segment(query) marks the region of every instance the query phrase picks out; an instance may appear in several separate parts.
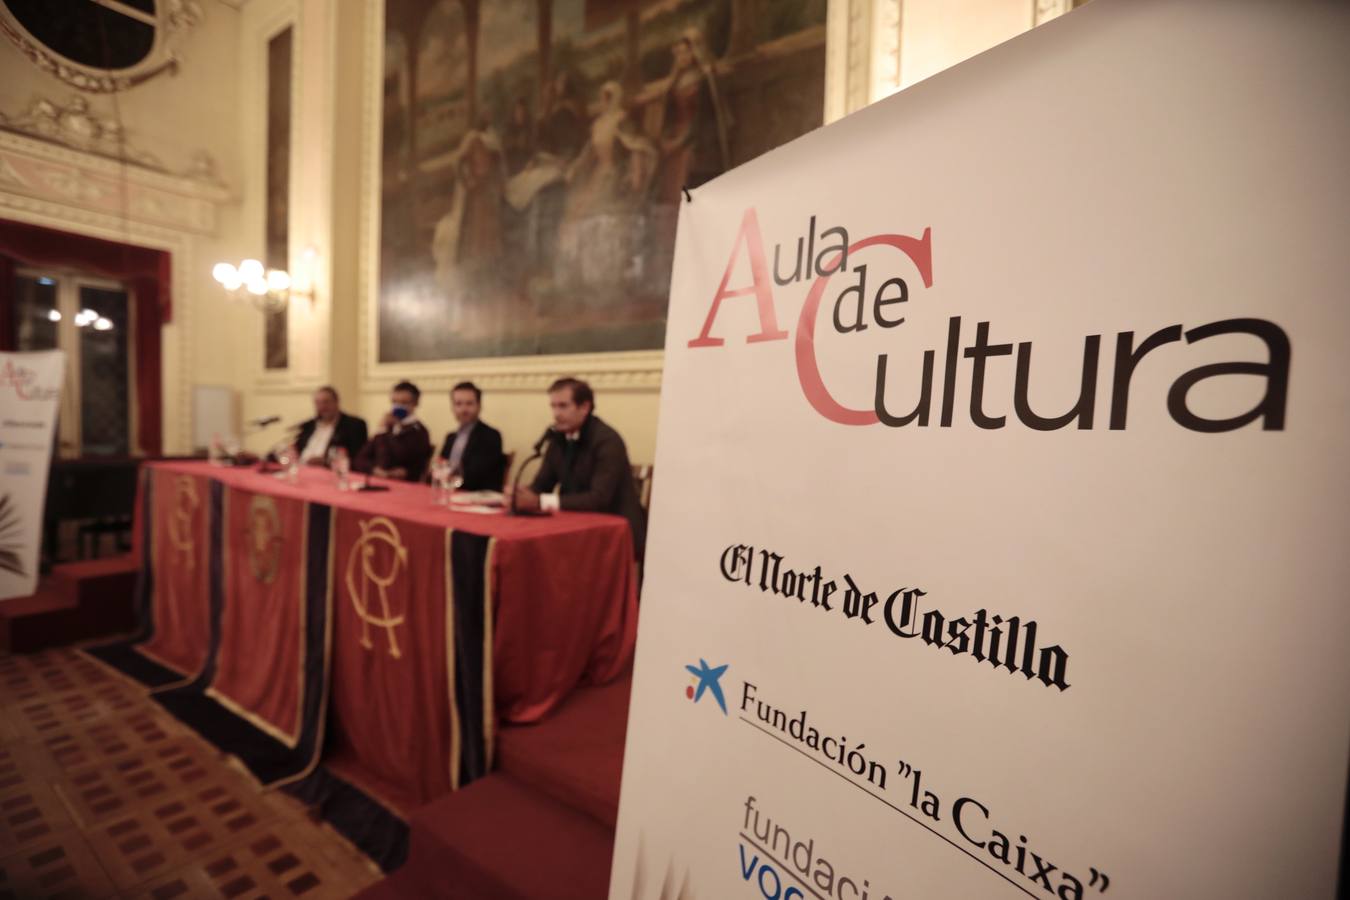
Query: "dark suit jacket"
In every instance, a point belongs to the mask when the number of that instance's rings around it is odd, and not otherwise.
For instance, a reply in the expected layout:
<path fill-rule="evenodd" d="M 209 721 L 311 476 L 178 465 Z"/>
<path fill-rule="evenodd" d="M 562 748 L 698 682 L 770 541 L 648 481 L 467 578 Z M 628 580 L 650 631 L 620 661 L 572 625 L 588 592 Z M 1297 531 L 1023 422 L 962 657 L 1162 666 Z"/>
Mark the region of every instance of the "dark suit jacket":
<path fill-rule="evenodd" d="M 329 444 L 329 448 L 340 446 L 345 449 L 350 460 L 354 460 L 367 441 L 368 434 L 366 422 L 360 418 L 341 413 Z M 317 417 L 303 423 L 297 435 L 296 446 L 302 454 L 317 426 Z"/>
<path fill-rule="evenodd" d="M 552 434 L 540 468 L 531 487 L 537 493 L 547 493 L 560 484 L 560 507 L 565 510 L 594 511 L 621 515 L 629 521 L 633 536 L 635 557 L 641 561 L 645 550 L 646 515 L 638 495 L 625 445 L 618 432 L 592 414 L 582 427 L 570 469 L 565 472 L 565 435 L 558 433 Z"/>
<path fill-rule="evenodd" d="M 352 471 L 367 473 L 378 467 L 388 470 L 403 468 L 407 471 L 406 481 L 419 482 L 434 451 L 427 429 L 419 420 L 409 425 L 404 425 L 397 434 L 390 432 L 375 435 L 365 446 L 353 462 Z"/>
<path fill-rule="evenodd" d="M 470 433 L 461 460 L 464 481 L 462 486 L 464 490 L 476 491 L 483 490 L 501 491 L 503 487 L 505 458 L 503 454 L 501 434 L 495 429 L 479 419 Z M 449 459 L 457 432 L 447 434 L 439 454 L 441 458 Z"/>

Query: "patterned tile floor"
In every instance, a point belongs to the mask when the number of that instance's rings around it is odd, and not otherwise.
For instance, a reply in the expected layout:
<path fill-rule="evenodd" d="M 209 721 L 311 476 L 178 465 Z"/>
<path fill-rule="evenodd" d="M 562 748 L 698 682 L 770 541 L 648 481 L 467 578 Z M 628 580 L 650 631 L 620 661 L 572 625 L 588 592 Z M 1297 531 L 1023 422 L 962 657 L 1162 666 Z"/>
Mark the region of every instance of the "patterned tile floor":
<path fill-rule="evenodd" d="M 287 795 L 264 791 L 211 747 L 165 713 L 139 689 L 70 649 L 32 655 L 0 657 L 0 900 L 100 898 L 238 898 L 346 898 L 381 877 L 369 861 Z"/>

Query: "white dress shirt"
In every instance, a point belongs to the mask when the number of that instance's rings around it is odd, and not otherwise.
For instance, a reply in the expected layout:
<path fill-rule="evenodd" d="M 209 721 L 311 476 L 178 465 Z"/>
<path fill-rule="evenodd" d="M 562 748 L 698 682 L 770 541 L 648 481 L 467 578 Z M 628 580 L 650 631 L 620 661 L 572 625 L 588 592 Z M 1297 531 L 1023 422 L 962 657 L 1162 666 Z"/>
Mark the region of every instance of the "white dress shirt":
<path fill-rule="evenodd" d="M 330 423 L 319 421 L 304 448 L 301 454 L 300 462 L 305 463 L 312 459 L 324 459 L 330 442 L 335 431 L 337 419 Z"/>

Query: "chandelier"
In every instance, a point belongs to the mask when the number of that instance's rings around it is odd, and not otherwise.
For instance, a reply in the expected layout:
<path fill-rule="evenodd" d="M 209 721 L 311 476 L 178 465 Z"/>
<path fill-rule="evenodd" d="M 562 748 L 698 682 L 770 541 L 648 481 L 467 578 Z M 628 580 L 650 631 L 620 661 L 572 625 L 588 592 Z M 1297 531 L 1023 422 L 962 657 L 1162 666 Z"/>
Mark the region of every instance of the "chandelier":
<path fill-rule="evenodd" d="M 219 262 L 212 268 L 212 276 L 231 297 L 250 300 L 257 308 L 266 311 L 284 310 L 292 296 L 308 297 L 311 301 L 315 298 L 313 289 L 301 290 L 295 287 L 291 274 L 283 269 L 267 269 L 258 259 L 246 259 L 237 265 L 226 262 Z M 311 267 L 316 253 L 312 247 L 306 249 L 303 254 L 306 265 Z"/>

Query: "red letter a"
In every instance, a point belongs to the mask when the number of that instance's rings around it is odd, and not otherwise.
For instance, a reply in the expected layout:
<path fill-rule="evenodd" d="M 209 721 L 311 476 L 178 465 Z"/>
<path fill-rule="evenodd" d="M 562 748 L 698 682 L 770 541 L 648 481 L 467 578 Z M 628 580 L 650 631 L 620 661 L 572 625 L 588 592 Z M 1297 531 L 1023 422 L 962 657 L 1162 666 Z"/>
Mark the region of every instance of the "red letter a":
<path fill-rule="evenodd" d="M 688 343 L 689 347 L 708 347 L 724 345 L 724 339 L 709 336 L 723 298 L 743 296 L 752 293 L 756 295 L 761 327 L 761 332 L 748 336 L 747 343 L 784 339 L 788 337 L 788 333 L 779 329 L 776 321 L 770 278 L 755 209 L 751 207 L 746 211 L 727 266 L 700 335 Z M 729 290 L 728 283 L 743 243 L 748 252 L 753 284 L 748 287 Z"/>

